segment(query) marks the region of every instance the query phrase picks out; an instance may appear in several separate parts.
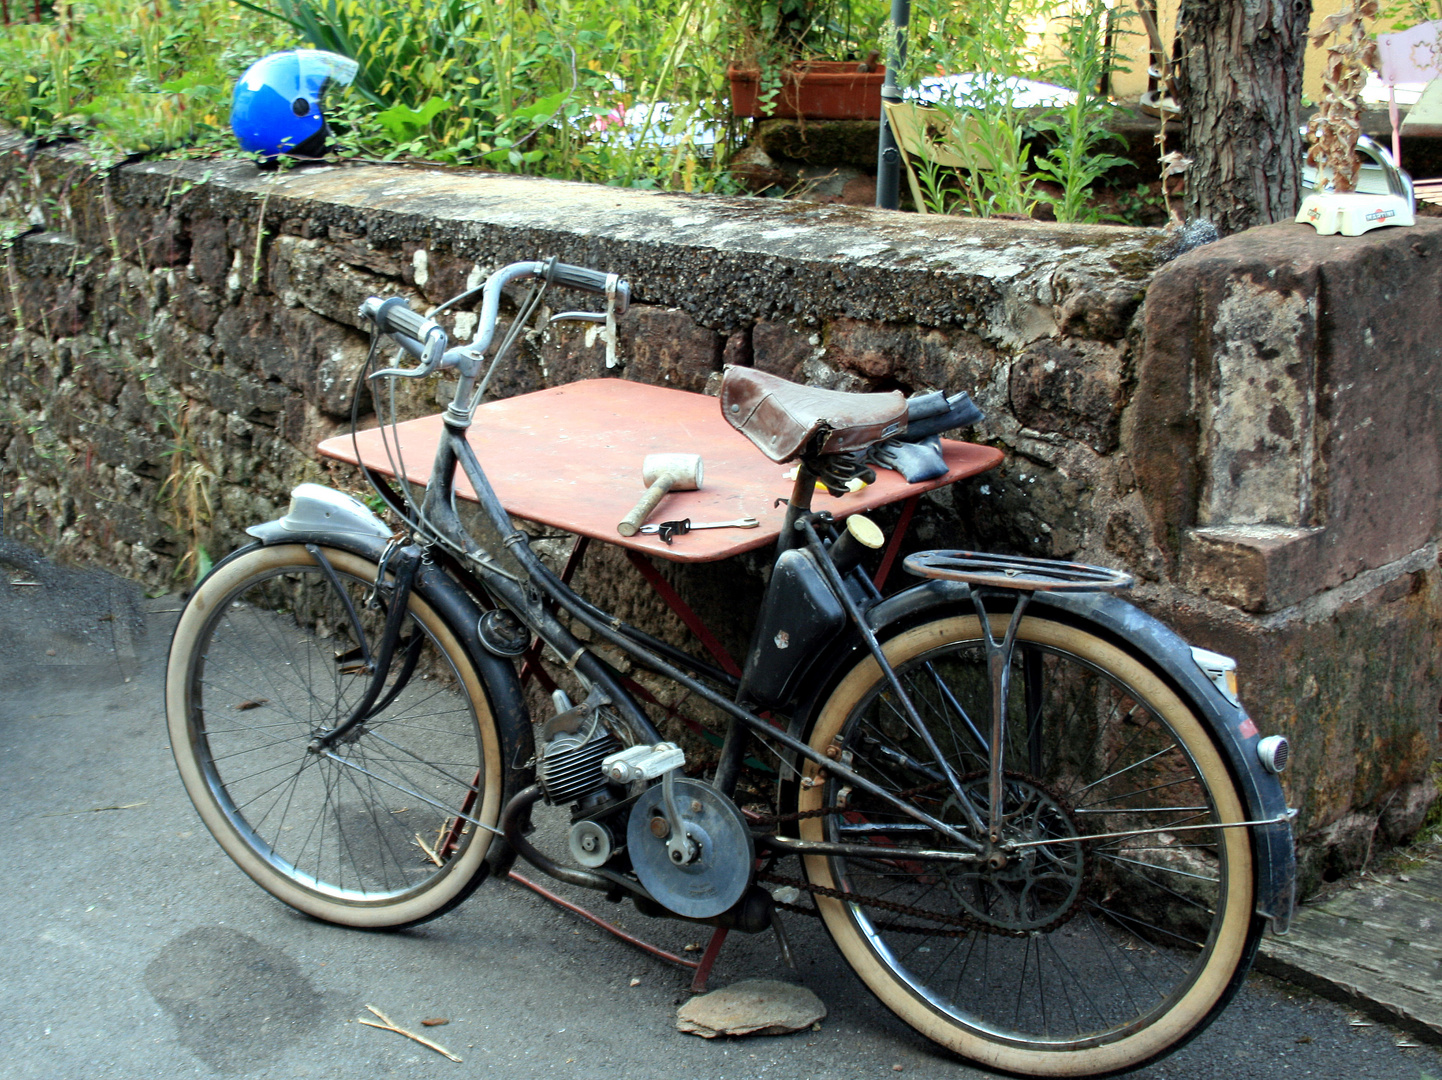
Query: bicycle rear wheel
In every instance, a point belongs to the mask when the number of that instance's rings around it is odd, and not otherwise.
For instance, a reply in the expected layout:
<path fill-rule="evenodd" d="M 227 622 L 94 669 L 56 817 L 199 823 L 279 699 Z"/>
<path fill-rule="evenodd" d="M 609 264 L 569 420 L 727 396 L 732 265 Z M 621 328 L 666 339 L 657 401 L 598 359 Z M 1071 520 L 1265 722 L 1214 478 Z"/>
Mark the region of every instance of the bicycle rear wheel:
<path fill-rule="evenodd" d="M 875 858 L 807 856 L 804 867 L 826 925 L 851 967 L 886 1006 L 927 1037 L 990 1068 L 1034 1076 L 1091 1076 L 1134 1068 L 1179 1046 L 1203 1027 L 1234 993 L 1252 959 L 1262 922 L 1253 915 L 1253 860 L 1248 829 L 1217 827 L 1245 820 L 1242 800 L 1203 721 L 1145 662 L 1086 629 L 1029 616 L 1021 621 L 1013 661 L 1005 767 L 1003 839 L 1018 844 L 1001 866 L 910 857 L 907 849 L 959 848 L 928 827 L 832 780 L 797 792 L 797 810 L 823 812 L 799 823 L 802 839 L 874 844 Z M 976 615 L 938 618 L 896 635 L 884 647 L 931 733 L 984 820 L 987 814 L 990 683 Z M 810 727 L 810 746 L 840 757 L 864 776 L 965 832 L 958 800 L 926 744 L 897 707 L 876 663 L 867 657 L 843 677 Z M 993 631 L 1000 639 L 1007 618 L 993 615 Z"/>
<path fill-rule="evenodd" d="M 420 595 L 412 594 L 390 681 L 371 716 L 320 755 L 309 750 L 313 737 L 343 720 L 368 688 L 357 635 L 341 596 L 313 557 L 300 544 L 257 548 L 218 566 L 195 591 L 175 630 L 167 676 L 167 707 L 172 749 L 187 791 L 209 830 L 242 870 L 276 898 L 319 919 L 356 927 L 399 927 L 437 917 L 465 898 L 480 881 L 501 805 L 501 745 L 481 681 L 458 639 Z M 373 649 L 386 612 L 364 608 L 377 565 L 352 553 L 324 549 Z M 414 639 L 419 654 L 408 673 L 405 644 Z"/>

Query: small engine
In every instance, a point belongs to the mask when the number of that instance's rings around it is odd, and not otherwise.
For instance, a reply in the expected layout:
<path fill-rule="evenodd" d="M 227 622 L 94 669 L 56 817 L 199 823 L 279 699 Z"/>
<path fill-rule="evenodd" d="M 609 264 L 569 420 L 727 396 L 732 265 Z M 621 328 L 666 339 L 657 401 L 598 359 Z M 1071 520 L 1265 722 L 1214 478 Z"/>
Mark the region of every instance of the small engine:
<path fill-rule="evenodd" d="M 537 778 L 543 789 L 546 801 L 553 805 L 583 801 L 589 796 L 604 790 L 608 781 L 602 770 L 602 761 L 622 748 L 601 720 L 599 707 L 585 704 L 572 707 L 563 691 L 557 690 L 553 696 L 559 711 L 542 729 L 543 743 L 537 765 Z"/>

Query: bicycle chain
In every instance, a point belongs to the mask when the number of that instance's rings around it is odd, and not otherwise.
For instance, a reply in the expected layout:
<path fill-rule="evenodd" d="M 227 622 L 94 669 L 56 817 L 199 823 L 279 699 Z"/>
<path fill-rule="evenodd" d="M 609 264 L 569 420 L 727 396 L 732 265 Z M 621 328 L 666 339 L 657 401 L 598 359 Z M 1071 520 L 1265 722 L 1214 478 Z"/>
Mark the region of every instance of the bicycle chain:
<path fill-rule="evenodd" d="M 910 917 L 957 927 L 920 926 L 894 922 L 872 924 L 877 931 L 899 931 L 923 936 L 957 938 L 975 932 L 984 932 L 1000 936 L 1021 937 L 1050 932 L 1072 919 L 1086 894 L 1086 888 L 1079 889 L 1071 904 L 1048 923 L 1028 929 L 1011 929 L 967 915 L 950 915 L 815 884 L 809 881 L 768 872 L 757 874 L 758 880 L 790 887 L 812 894 Z M 845 807 L 822 807 L 814 810 L 776 815 L 757 815 L 756 824 L 778 824 L 822 817 L 847 812 Z M 776 907 L 812 917 L 821 917 L 818 909 L 772 899 Z M 1063 804 L 1051 791 L 1034 778 L 1014 773 L 1010 778 L 1022 780 L 1049 795 L 1059 807 Z M 940 789 L 942 785 L 935 783 L 894 793 L 899 799 Z M 1088 872 L 1090 860 L 1086 858 L 1087 846 L 1083 843 L 1084 861 L 1081 873 L 1084 879 Z M 960 778 L 961 783 L 979 777 L 979 773 Z"/>

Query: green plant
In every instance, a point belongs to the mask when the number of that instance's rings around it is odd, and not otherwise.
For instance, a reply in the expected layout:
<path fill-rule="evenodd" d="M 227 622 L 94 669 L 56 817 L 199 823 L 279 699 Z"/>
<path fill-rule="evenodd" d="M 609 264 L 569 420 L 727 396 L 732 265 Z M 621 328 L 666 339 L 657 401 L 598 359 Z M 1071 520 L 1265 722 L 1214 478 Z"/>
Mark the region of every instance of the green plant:
<path fill-rule="evenodd" d="M 960 8 L 943 0 L 921 0 L 914 6 L 910 50 L 899 81 L 933 99 L 943 123 L 928 123 L 926 137 L 935 148 L 972 163 L 951 181 L 931 161 L 921 160 L 916 176 L 930 212 L 960 212 L 978 216 L 1031 215 L 1040 201 L 1052 202 L 1059 221 L 1100 221 L 1106 216 L 1093 202 L 1093 189 L 1108 171 L 1127 160 L 1104 149 L 1114 138 L 1107 126 L 1112 108 L 1102 89 L 1118 61 L 1112 43 L 1120 21 L 1101 0 L 1077 0 L 1067 14 L 1055 15 L 1043 0 L 980 0 Z M 1039 55 L 1027 29 L 1060 24 L 1060 55 L 1049 61 Z M 1070 101 L 1042 103 L 1026 80 L 1040 80 L 1070 91 Z M 1043 180 L 1055 182 L 1062 190 L 1054 197 L 1040 187 Z M 938 71 L 954 73 L 949 79 L 936 79 Z"/>
<path fill-rule="evenodd" d="M 1403 30 L 1424 22 L 1442 19 L 1442 0 L 1395 0 L 1381 9 L 1381 18 L 1389 22 L 1393 30 Z"/>
<path fill-rule="evenodd" d="M 125 152 L 149 150 L 218 135 L 222 127 L 230 89 L 243 67 L 245 53 L 268 40 L 256 31 L 253 18 L 223 0 L 201 0 L 177 5 L 165 0 L 122 3 L 117 0 L 56 0 L 49 21 L 11 25 L 0 44 L 0 116 L 31 137 L 49 138 L 76 135 Z"/>
<path fill-rule="evenodd" d="M 504 170 L 607 182 L 707 189 L 715 186 L 720 164 L 703 132 L 722 125 L 720 25 L 714 5 L 697 0 L 666 0 L 642 7 L 638 0 L 538 0 L 525 4 L 499 4 L 475 0 L 274 0 L 274 7 L 250 0 L 236 2 L 281 21 L 311 45 L 352 56 L 360 65 L 354 94 L 341 97 L 332 108 L 339 145 L 352 151 L 388 158 L 415 156 L 458 164 L 482 163 Z"/>
<path fill-rule="evenodd" d="M 1155 218 L 1166 215 L 1165 201 L 1160 191 L 1154 192 L 1149 184 L 1139 182 L 1134 191 L 1120 191 L 1116 197 L 1116 213 L 1112 219 L 1124 224 L 1141 226 L 1155 224 Z"/>
<path fill-rule="evenodd" d="M 943 88 L 935 104 L 944 122 L 935 126 L 938 142 L 977 166 L 957 173 L 960 198 L 949 203 L 952 209 L 978 216 L 1031 214 L 1040 198 L 1029 140 L 1035 134 L 1027 110 L 1017 103 L 1017 79 L 1036 73 L 1027 48 L 1025 25 L 1043 11 L 1041 0 L 988 0 L 962 8 L 943 0 L 923 0 L 913 8 L 908 62 L 898 74 L 898 82 L 914 88 L 940 70 L 971 75 Z"/>
<path fill-rule="evenodd" d="M 923 157 L 913 163 L 926 212 L 934 214 L 948 214 L 959 211 L 958 207 L 963 201 L 963 194 L 958 188 L 953 171 L 929 157 Z"/>
<path fill-rule="evenodd" d="M 724 0 L 714 6 L 727 11 L 734 30 L 736 58 L 747 65 L 760 65 L 764 75 L 768 67 L 778 69 L 788 63 L 809 58 L 864 59 L 879 49 L 882 29 L 890 13 L 886 0 Z"/>
<path fill-rule="evenodd" d="M 1050 137 L 1055 144 L 1037 163 L 1038 171 L 1061 186 L 1061 196 L 1051 199 L 1058 222 L 1102 221 L 1102 212 L 1090 203 L 1093 186 L 1112 168 L 1128 164 L 1127 159 L 1101 149 L 1108 144 L 1119 141 L 1106 125 L 1113 108 L 1101 90 L 1107 74 L 1117 66 L 1110 47 L 1113 11 L 1096 0 L 1066 16 L 1062 41 L 1065 60 L 1048 73 L 1054 81 L 1072 91 L 1074 100 L 1032 120 L 1034 129 Z"/>

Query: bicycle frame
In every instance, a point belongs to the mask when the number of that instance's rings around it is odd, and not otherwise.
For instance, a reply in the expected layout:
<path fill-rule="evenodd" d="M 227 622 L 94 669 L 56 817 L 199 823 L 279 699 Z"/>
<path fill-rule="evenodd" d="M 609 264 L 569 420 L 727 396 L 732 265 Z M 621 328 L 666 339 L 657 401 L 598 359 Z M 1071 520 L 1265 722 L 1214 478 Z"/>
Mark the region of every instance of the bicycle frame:
<path fill-rule="evenodd" d="M 541 562 L 530 549 L 526 535 L 513 527 L 466 438 L 466 426 L 448 412 L 422 506 L 425 522 L 438 540 L 473 571 L 488 598 L 500 602 L 585 680 L 601 684 L 611 706 L 619 711 L 635 743 L 658 742 L 661 738 L 632 697 L 546 607 L 547 599 L 651 671 L 672 680 L 727 714 L 734 730 L 738 724 L 748 733 L 774 741 L 791 753 L 822 766 L 838 779 L 878 798 L 979 856 L 984 845 L 816 750 L 681 669 L 679 663 L 724 682 L 725 674 L 624 624 L 580 597 Z M 781 539 L 787 550 L 802 536 L 832 572 L 836 573 L 807 515 L 816 477 L 803 467 L 797 478 Z M 454 507 L 456 469 L 460 467 L 476 492 L 484 545 L 466 531 Z M 731 729 L 725 739 L 717 787 L 729 797 L 733 792 L 746 740 Z M 367 477 L 403 518 L 408 511 L 382 477 L 367 469 Z M 973 826 L 983 819 L 954 776 L 950 783 Z M 846 845 L 810 844 L 806 852 L 846 854 Z M 854 623 L 870 636 L 858 609 L 851 604 Z M 886 671 L 890 670 L 878 645 L 874 651 Z M 923 731 L 925 726 L 907 701 L 907 707 Z M 837 574 L 831 584 L 846 592 Z M 744 686 L 737 686 L 737 698 L 744 701 Z M 582 665 L 588 656 L 595 665 Z"/>
<path fill-rule="evenodd" d="M 904 565 L 925 580 L 885 599 L 858 568 L 864 549 L 882 541 L 854 518 L 840 536 L 811 502 L 821 483 L 835 494 L 861 471 L 859 454 L 901 423 L 899 396 L 860 402 L 734 369 L 725 376 L 722 414 L 770 457 L 801 460 L 742 671 L 729 672 L 617 619 L 573 591 L 568 578 L 542 563 L 490 484 L 467 435 L 490 375 L 538 307 L 542 286 L 529 294 L 491 357 L 501 284 L 526 276 L 608 297 L 606 313 L 567 313 L 613 327 L 629 289 L 616 275 L 551 262 L 511 264 L 489 278 L 477 340 L 447 351 L 446 330 L 399 299 L 367 298 L 360 314 L 383 335 L 419 361 L 368 375 L 368 380 L 458 371 L 423 494 L 408 478 L 394 408 L 377 401 L 386 465 L 353 458 L 403 524 L 397 532 L 352 496 L 310 484 L 295 489 L 286 516 L 247 529 L 259 543 L 230 554 L 200 583 L 177 623 L 165 682 L 169 734 L 185 787 L 215 839 L 256 883 L 293 908 L 340 925 L 402 928 L 445 913 L 521 856 L 552 878 L 632 900 L 640 913 L 776 934 L 786 950 L 778 909 L 818 915 L 854 972 L 904 1023 L 965 1057 L 1021 1075 L 1107 1075 L 1155 1059 L 1206 1026 L 1240 985 L 1263 925 L 1290 917 L 1294 869 L 1281 737 L 1263 738 L 1240 704 L 1228 658 L 1196 648 L 1111 591 L 1131 583 L 1127 574 L 1073 562 L 952 550 L 912 553 Z M 606 663 L 613 650 L 724 716 L 725 736 L 711 782 L 683 776 L 684 752 L 663 738 L 641 704 L 657 700 Z M 780 761 L 774 813 L 742 810 L 740 775 L 752 738 Z M 543 800 L 569 821 L 564 866 L 528 841 L 531 809 Z M 567 693 L 550 682 L 556 713 L 532 720 L 521 685 L 542 651 Z M 737 390 L 766 392 L 794 425 L 738 412 Z M 460 516 L 455 499 L 468 481 L 479 514 Z M 784 856 L 800 856 L 800 879 L 776 870 Z M 574 519 L 586 536 L 605 536 L 605 525 Z M 810 894 L 808 908 L 771 886 Z"/>
<path fill-rule="evenodd" d="M 481 378 L 482 357 L 491 344 L 502 285 L 528 276 L 606 295 L 606 314 L 571 312 L 559 317 L 592 320 L 613 329 L 617 300 L 628 301 L 628 287 L 614 276 L 551 263 L 516 263 L 497 271 L 485 284 L 445 303 L 434 314 L 484 290 L 481 330 L 473 344 L 444 352 L 444 334 L 436 324 L 401 307 L 386 318 L 393 301 L 368 300 L 361 311 L 422 362 L 414 369 L 391 368 L 370 376 L 417 376 L 448 367 L 461 375 L 448 409 L 421 507 L 390 487 L 385 477 L 362 465 L 368 480 L 427 548 L 435 546 L 446 552 L 455 575 L 480 603 L 504 608 L 581 679 L 595 703 L 609 705 L 617 713 L 631 744 L 656 744 L 662 738 L 614 672 L 561 624 L 547 605 L 554 605 L 647 669 L 670 680 L 720 710 L 729 721 L 713 786 L 729 799 L 734 792 L 750 736 L 772 744 L 784 766 L 800 776 L 803 760 L 874 798 L 960 847 L 956 859 L 987 860 L 1018 846 L 1001 842 L 1002 756 L 991 752 L 984 813 L 940 753 L 935 740 L 892 668 L 869 621 L 883 599 L 860 573 L 839 574 L 816 527 L 830 524 L 830 516 L 810 511 L 821 461 L 810 470 L 803 455 L 777 544 L 777 564 L 792 549 L 803 549 L 847 616 L 834 629 L 820 628 L 814 653 L 827 653 L 844 641 L 857 642 L 876 662 L 907 721 L 942 767 L 940 780 L 967 831 L 949 825 L 856 773 L 838 756 L 832 758 L 758 715 L 757 708 L 779 708 L 796 716 L 798 686 L 769 701 L 752 694 L 748 683 L 761 641 L 753 640 L 741 680 L 625 623 L 582 598 L 538 559 L 497 498 L 465 434 L 490 375 Z M 1052 597 L 1047 585 L 1012 585 L 1005 575 L 982 577 L 966 594 L 984 626 L 992 716 L 979 727 L 964 717 L 981 747 L 1006 745 L 1006 702 L 1013 641 L 1024 611 L 1033 598 Z M 1230 723 L 1213 721 L 1212 726 L 1249 788 L 1249 820 L 1236 824 L 1289 831 L 1284 802 L 1257 793 L 1270 787 L 1258 779 L 1255 757 L 1238 744 Z M 458 467 L 472 484 L 479 507 L 479 538 L 468 533 L 455 509 L 455 478 Z M 777 850 L 811 854 L 855 855 L 850 845 L 758 837 Z M 1273 898 L 1290 892 L 1291 860 L 1273 852 L 1262 869 Z M 1011 602 L 1009 626 L 999 642 L 989 630 L 987 598 Z M 540 296 L 533 292 L 491 362 L 494 369 Z M 566 879 L 609 891 L 618 883 L 598 874 L 565 870 Z M 1064 588 L 1113 588 L 1087 575 L 1099 568 L 1054 564 L 1084 573 Z M 1179 640 L 1152 658 L 1168 669 L 1187 667 L 1167 654 L 1188 648 Z M 1290 903 L 1268 904 L 1267 915 L 1284 922 Z M 531 849 L 526 856 L 558 876 L 563 871 Z M 378 643 L 377 656 L 391 657 L 395 641 Z M 1194 673 L 1184 670 L 1175 680 L 1186 685 Z M 360 721 L 358 711 L 338 732 Z M 522 851 L 529 847 L 518 836 L 511 839 Z M 374 676 L 378 685 L 388 674 L 382 668 Z M 726 687 L 729 697 L 707 683 Z"/>

